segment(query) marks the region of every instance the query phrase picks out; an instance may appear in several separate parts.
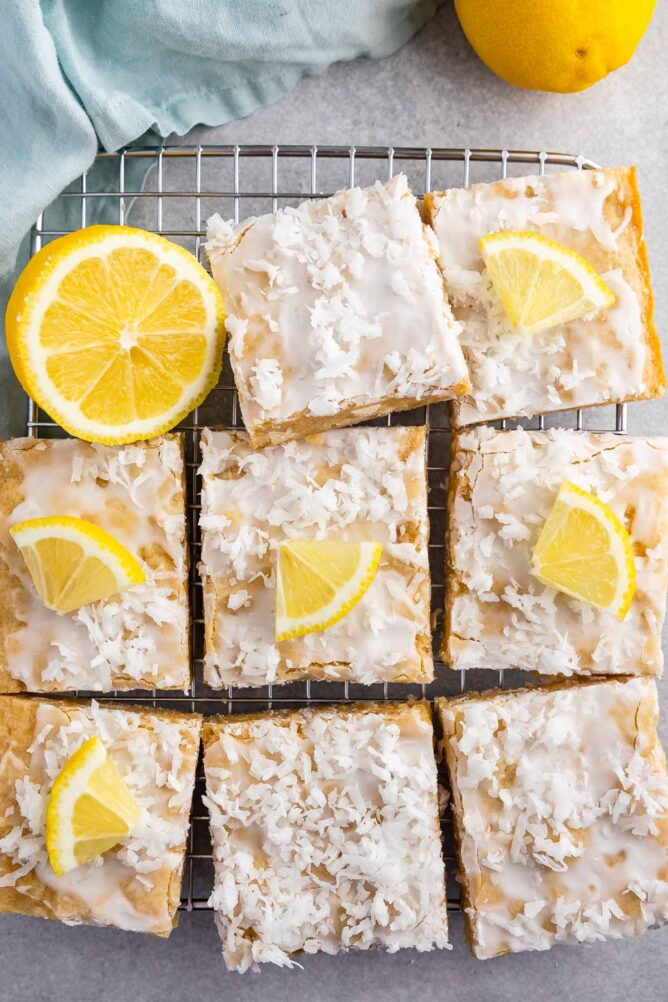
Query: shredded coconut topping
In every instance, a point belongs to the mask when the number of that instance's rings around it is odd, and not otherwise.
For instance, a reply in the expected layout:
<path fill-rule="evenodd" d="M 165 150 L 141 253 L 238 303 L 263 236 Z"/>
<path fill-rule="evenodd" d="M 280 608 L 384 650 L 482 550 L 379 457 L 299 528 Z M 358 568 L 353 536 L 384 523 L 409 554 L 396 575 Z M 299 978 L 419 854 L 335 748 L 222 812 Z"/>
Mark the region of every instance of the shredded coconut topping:
<path fill-rule="evenodd" d="M 391 705 L 357 711 L 342 707 L 212 723 L 205 732 L 206 804 L 210 812 L 215 864 L 215 885 L 212 898 L 227 967 L 241 972 L 267 962 L 287 967 L 297 966 L 294 953 L 336 952 L 382 945 L 392 952 L 406 946 L 424 950 L 448 947 L 445 877 L 441 851 L 432 725 L 426 705 Z"/>
<path fill-rule="evenodd" d="M 0 663 L 30 691 L 108 690 L 135 688 L 186 688 L 190 681 L 187 606 L 187 566 L 182 452 L 178 436 L 135 445 L 111 447 L 70 440 L 16 440 L 0 446 L 0 475 L 4 482 L 5 505 L 0 511 L 0 579 L 10 592 L 16 624 L 6 635 Z M 147 582 L 65 616 L 45 607 L 35 592 L 27 567 L 7 531 L 11 525 L 24 519 L 61 514 L 73 515 L 93 522 L 116 537 L 140 562 Z"/>
<path fill-rule="evenodd" d="M 432 672 L 429 618 L 430 602 L 424 428 L 397 427 L 333 431 L 301 441 L 254 451 L 246 435 L 204 430 L 202 437 L 202 566 L 207 644 L 205 675 L 208 685 L 263 685 L 307 676 L 368 682 L 383 680 L 430 681 Z M 285 538 L 364 540 L 382 542 L 383 551 L 378 572 L 368 592 L 343 620 L 326 630 L 276 645 L 274 641 L 276 549 Z"/>
<path fill-rule="evenodd" d="M 636 678 L 624 681 L 610 680 L 558 690 L 529 690 L 439 702 L 453 790 L 455 816 L 460 833 L 460 852 L 469 907 L 467 911 L 476 957 L 485 958 L 508 952 L 546 949 L 557 943 L 591 942 L 634 935 L 668 921 L 668 780 L 663 753 L 656 740 L 657 696 L 653 680 Z"/>
<path fill-rule="evenodd" d="M 15 801 L 5 813 L 5 823 L 12 826 L 0 842 L 0 851 L 10 862 L 11 868 L 0 880 L 0 886 L 13 886 L 18 893 L 42 901 L 50 914 L 73 925 L 83 921 L 130 930 L 166 935 L 172 928 L 184 856 L 199 745 L 200 720 L 195 718 L 165 719 L 151 713 L 102 708 L 94 700 L 90 706 L 39 703 L 34 736 L 26 762 L 27 774 L 15 781 Z M 116 848 L 58 878 L 49 865 L 45 842 L 46 809 L 51 786 L 70 756 L 94 734 L 100 737 L 142 814 L 132 834 Z M 0 755 L 0 774 L 8 764 Z"/>
<path fill-rule="evenodd" d="M 557 429 L 543 432 L 481 428 L 462 433 L 456 438 L 451 475 L 449 535 L 446 659 L 455 668 L 519 668 L 553 674 L 662 674 L 661 636 L 668 579 L 668 438 L 634 438 Z M 530 574 L 530 556 L 562 483 L 567 479 L 608 504 L 630 533 L 636 570 L 636 592 L 627 617 L 622 621 L 544 585 Z"/>
<path fill-rule="evenodd" d="M 454 312 L 463 325 L 461 341 L 471 371 L 472 395 L 452 403 L 457 425 L 609 402 L 644 393 L 647 352 L 641 295 L 644 285 L 638 260 L 637 238 L 626 227 L 633 211 L 625 202 L 628 170 L 567 172 L 540 177 L 516 178 L 433 194 L 430 208 L 431 220 L 440 245 L 439 259 Z M 530 336 L 513 331 L 484 265 L 478 244 L 481 235 L 506 230 L 536 231 L 574 249 L 596 268 L 617 298 L 614 304 L 603 312 Z M 614 226 L 615 211 L 624 215 L 621 224 Z"/>
<path fill-rule="evenodd" d="M 259 360 L 251 370 L 252 374 L 250 381 L 257 401 L 263 409 L 271 409 L 280 405 L 282 393 L 283 376 L 279 362 L 275 359 L 265 358 Z"/>
<path fill-rule="evenodd" d="M 469 380 L 458 340 L 459 325 L 453 320 L 435 259 L 437 246 L 424 226 L 404 175 L 398 175 L 385 185 L 339 192 L 335 196 L 246 221 L 233 229 L 216 217 L 209 221 L 208 257 L 225 303 L 232 364 L 246 426 L 253 436 L 256 430 L 302 419 L 301 433 L 316 429 L 312 419 L 379 404 L 391 398 L 419 401 L 432 395 L 444 400 Z M 384 363 L 388 353 L 396 361 L 391 368 Z"/>

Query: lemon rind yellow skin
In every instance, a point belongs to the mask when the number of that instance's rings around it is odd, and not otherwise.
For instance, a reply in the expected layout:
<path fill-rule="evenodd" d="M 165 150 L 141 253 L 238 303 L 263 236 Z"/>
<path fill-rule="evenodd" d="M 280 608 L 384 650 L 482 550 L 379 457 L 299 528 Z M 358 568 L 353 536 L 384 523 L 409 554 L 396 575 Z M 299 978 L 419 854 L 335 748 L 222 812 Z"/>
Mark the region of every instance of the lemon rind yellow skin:
<path fill-rule="evenodd" d="M 481 61 L 503 81 L 520 88 L 565 94 L 583 91 L 626 64 L 632 57 L 651 19 L 656 0 L 590 0 L 584 5 L 574 0 L 559 0 L 551 3 L 533 0 L 455 0 L 455 7 L 463 32 Z"/>
<path fill-rule="evenodd" d="M 619 589 L 614 603 L 608 607 L 591 601 L 576 592 L 556 583 L 545 574 L 541 566 L 541 534 L 532 555 L 531 564 L 531 573 L 544 584 L 576 599 L 608 612 L 623 622 L 628 613 L 636 590 L 636 572 L 631 541 L 627 530 L 608 505 L 589 492 L 566 480 L 561 486 L 556 500 L 563 500 L 566 496 L 575 501 L 586 502 L 577 506 L 596 510 L 601 514 L 600 522 L 613 531 L 609 534 L 614 536 L 620 544 L 623 562 L 617 561 L 617 566 L 622 572 L 622 579 L 625 583 L 623 588 Z M 544 527 L 548 525 L 549 515 Z"/>
<path fill-rule="evenodd" d="M 494 279 L 492 261 L 500 252 L 516 249 L 536 256 L 537 261 L 546 260 L 562 264 L 572 263 L 573 268 L 568 269 L 571 275 L 576 276 L 584 293 L 591 293 L 590 297 L 578 312 L 570 316 L 567 322 L 571 322 L 594 311 L 599 312 L 611 306 L 615 300 L 615 295 L 597 271 L 586 259 L 566 245 L 533 231 L 500 231 L 483 235 L 479 240 L 479 249 L 487 267 L 493 284 L 504 306 L 504 311 L 515 328 L 529 335 L 551 329 L 563 322 L 558 315 L 544 318 L 543 322 L 532 325 L 524 325 L 521 321 L 521 312 L 512 317 L 503 302 L 503 294 Z M 584 284 L 583 279 L 589 284 Z"/>
<path fill-rule="evenodd" d="M 374 543 L 365 573 L 360 580 L 353 596 L 341 605 L 337 612 L 316 625 L 303 625 L 284 630 L 278 630 L 278 605 L 275 638 L 276 642 L 289 641 L 308 634 L 324 631 L 339 622 L 356 606 L 366 593 L 375 578 L 382 554 L 382 543 Z M 279 593 L 278 570 L 278 561 L 277 564 L 277 598 Z M 280 546 L 289 545 L 289 542 Z"/>
<path fill-rule="evenodd" d="M 115 537 L 95 524 L 73 516 L 48 516 L 26 520 L 14 524 L 9 528 L 9 533 L 20 550 L 42 539 L 60 536 L 53 530 L 64 529 L 68 535 L 75 542 L 82 538 L 93 544 L 99 555 L 111 555 L 116 565 L 113 569 L 119 587 L 116 593 L 111 591 L 111 595 L 145 582 L 145 573 L 137 560 Z M 120 579 L 119 570 L 124 577 Z"/>
<path fill-rule="evenodd" d="M 65 235 L 47 244 L 31 257 L 18 279 L 9 299 L 5 316 L 5 329 L 8 354 L 16 376 L 25 392 L 68 433 L 83 440 L 110 445 L 126 444 L 161 435 L 175 427 L 190 413 L 201 404 L 218 382 L 222 368 L 222 356 L 225 340 L 225 315 L 221 296 L 213 280 L 192 254 L 178 245 L 157 234 L 134 227 L 111 225 L 94 225 Z M 216 321 L 211 354 L 212 362 L 210 371 L 199 392 L 195 395 L 167 421 L 156 420 L 139 431 L 125 432 L 103 433 L 93 434 L 70 420 L 57 404 L 43 393 L 30 358 L 25 332 L 39 299 L 40 288 L 69 254 L 83 247 L 93 247 L 120 233 L 128 235 L 128 240 L 139 238 L 144 246 L 152 244 L 157 248 L 161 246 L 181 257 L 191 267 L 200 268 L 207 281 L 208 291 L 215 305 Z"/>
<path fill-rule="evenodd" d="M 72 786 L 79 789 L 79 796 L 86 792 L 87 787 L 78 781 L 83 771 L 87 783 L 97 770 L 108 765 L 107 751 L 98 735 L 94 735 L 86 741 L 71 755 L 54 781 L 49 796 L 46 813 L 45 834 L 47 853 L 52 870 L 57 877 L 62 877 L 80 865 L 75 858 L 74 851 L 66 852 L 77 844 L 74 838 L 64 846 L 63 841 L 63 825 L 67 825 L 70 816 L 63 816 L 62 811 L 69 807 L 73 809 L 77 798 L 70 800 L 68 795 Z M 100 839 L 97 841 L 106 843 L 107 850 L 118 844 L 129 834 L 138 821 L 141 813 L 120 776 L 118 776 L 126 791 L 128 800 L 134 806 L 133 817 L 126 822 L 127 831 L 111 844 L 109 839 Z"/>

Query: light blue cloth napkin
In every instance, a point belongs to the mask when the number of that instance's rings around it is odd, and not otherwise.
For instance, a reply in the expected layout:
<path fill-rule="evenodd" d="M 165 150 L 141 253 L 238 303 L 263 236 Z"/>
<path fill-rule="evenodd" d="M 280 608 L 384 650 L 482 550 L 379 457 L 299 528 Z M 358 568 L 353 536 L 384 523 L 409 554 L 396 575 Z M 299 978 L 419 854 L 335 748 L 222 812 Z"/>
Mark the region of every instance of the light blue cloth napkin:
<path fill-rule="evenodd" d="M 239 118 L 275 100 L 295 86 L 303 75 L 320 73 L 334 62 L 364 55 L 381 58 L 397 49 L 423 25 L 443 0 L 40 0 L 0 0 L 0 92 L 3 98 L 0 151 L 0 275 L 13 266 L 21 239 L 44 207 L 92 163 L 98 142 L 109 151 L 125 145 L 154 127 L 161 136 L 186 132 L 196 124 L 218 125 Z"/>
<path fill-rule="evenodd" d="M 419 30 L 444 0 L 40 0 L 0 0 L 0 93 L 3 99 L 0 126 L 0 307 L 3 311 L 20 247 L 19 266 L 25 262 L 27 243 L 21 241 L 41 211 L 91 164 L 99 144 L 112 151 L 153 130 L 153 135 L 183 134 L 196 124 L 218 125 L 246 115 L 286 94 L 305 74 L 322 73 L 330 64 L 362 55 L 378 58 L 392 53 Z M 0 434 L 17 434 L 24 422 L 24 409 L 0 339 Z M 76 226 L 78 220 L 66 218 L 76 200 L 61 199 L 51 211 L 50 224 L 54 229 Z M 105 221 L 106 200 L 92 200 L 87 222 Z M 104 165 L 95 165 L 97 190 L 105 190 Z M 143 174 L 126 181 L 141 186 Z M 108 222 L 117 220 L 115 205 Z M 144 171 L 140 161 L 130 170 Z"/>

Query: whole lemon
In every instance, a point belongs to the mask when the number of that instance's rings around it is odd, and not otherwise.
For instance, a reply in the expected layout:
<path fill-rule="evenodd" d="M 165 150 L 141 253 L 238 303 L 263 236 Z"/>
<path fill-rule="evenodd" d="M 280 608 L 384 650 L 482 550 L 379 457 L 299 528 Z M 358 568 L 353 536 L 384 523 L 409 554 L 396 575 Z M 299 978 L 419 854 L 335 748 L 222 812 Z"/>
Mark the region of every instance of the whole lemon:
<path fill-rule="evenodd" d="M 656 0 L 455 0 L 455 7 L 464 33 L 480 58 L 493 72 L 509 83 L 522 88 L 567 93 L 585 89 L 626 63 L 632 56 L 652 16 Z"/>

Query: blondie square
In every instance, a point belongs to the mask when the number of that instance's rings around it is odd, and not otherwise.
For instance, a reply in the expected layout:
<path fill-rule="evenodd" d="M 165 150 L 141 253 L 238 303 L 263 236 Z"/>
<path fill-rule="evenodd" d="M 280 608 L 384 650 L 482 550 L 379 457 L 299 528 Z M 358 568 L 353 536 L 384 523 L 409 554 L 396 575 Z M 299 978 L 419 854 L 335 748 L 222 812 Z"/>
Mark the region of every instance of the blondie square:
<path fill-rule="evenodd" d="M 18 439 L 0 444 L 0 691 L 108 691 L 116 689 L 186 689 L 190 683 L 186 534 L 183 443 L 180 435 L 170 435 L 147 442 L 118 447 L 103 446 L 72 439 L 56 440 Z M 90 521 L 113 535 L 139 561 L 146 576 L 145 583 L 63 616 L 45 606 L 37 595 L 25 563 L 9 532 L 11 525 L 22 520 L 53 515 L 75 516 Z"/>
<path fill-rule="evenodd" d="M 664 753 L 657 739 L 657 691 L 653 679 L 637 678 L 565 683 L 546 688 L 468 694 L 458 698 L 437 700 L 451 785 L 466 919 L 471 947 L 479 959 L 526 950 L 544 950 L 561 943 L 588 943 L 637 935 L 668 921 L 668 778 Z"/>
<path fill-rule="evenodd" d="M 430 626 L 430 588 L 424 427 L 399 427 L 335 430 L 255 452 L 246 434 L 204 430 L 202 438 L 202 564 L 206 637 L 205 677 L 209 686 L 257 686 L 306 678 L 370 682 L 427 682 L 433 678 Z M 278 543 L 287 538 L 374 541 L 383 545 L 379 569 L 368 591 L 342 620 L 325 630 L 280 643 L 275 643 L 276 559 Z"/>
<path fill-rule="evenodd" d="M 543 432 L 519 430 L 503 431 L 485 427 L 460 432 L 454 439 L 448 504 L 449 524 L 446 546 L 446 603 L 443 657 L 454 668 L 518 668 L 552 674 L 661 674 L 663 662 L 661 643 L 668 577 L 668 439 L 633 437 L 558 429 Z M 532 551 L 563 481 L 570 481 L 607 504 L 629 532 L 636 570 L 636 592 L 624 621 L 544 585 L 529 572 Z"/>
<path fill-rule="evenodd" d="M 457 426 L 503 418 L 661 396 L 665 383 L 659 340 L 653 321 L 653 303 L 635 168 L 609 168 L 595 171 L 573 171 L 537 177 L 511 178 L 498 182 L 428 194 L 425 200 L 425 212 L 438 238 L 440 264 L 453 310 L 463 327 L 461 342 L 471 371 L 472 394 L 453 402 L 450 415 Z M 615 296 L 614 304 L 602 312 L 530 336 L 512 329 L 480 255 L 479 238 L 489 233 L 508 230 L 537 232 L 570 248 L 586 259 L 601 275 Z"/>
<path fill-rule="evenodd" d="M 431 712 L 428 703 L 371 703 L 207 720 L 204 731 L 206 787 L 214 851 L 215 881 L 212 899 L 227 968 L 243 971 L 267 962 L 291 968 L 297 964 L 295 954 L 335 953 L 381 946 L 392 952 L 407 946 L 421 951 L 448 947 L 444 865 L 442 860 Z"/>
<path fill-rule="evenodd" d="M 53 702 L 16 695 L 0 697 L 0 911 L 60 920 L 69 924 L 95 924 L 167 937 L 172 930 L 179 900 L 200 736 L 201 717 L 173 712 L 70 701 Z M 98 735 L 141 811 L 140 823 L 121 844 L 58 878 L 49 864 L 45 839 L 45 813 L 51 786 L 70 756 L 89 738 Z"/>
<path fill-rule="evenodd" d="M 438 250 L 433 232 L 423 224 L 417 204 L 402 174 L 385 184 L 337 192 L 334 196 L 245 221 L 235 227 L 216 216 L 209 221 L 208 257 L 225 305 L 230 355 L 245 425 L 255 448 L 455 396 L 471 389 L 459 341 L 460 325 L 453 319 L 436 261 Z"/>

